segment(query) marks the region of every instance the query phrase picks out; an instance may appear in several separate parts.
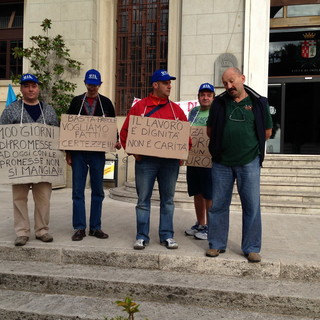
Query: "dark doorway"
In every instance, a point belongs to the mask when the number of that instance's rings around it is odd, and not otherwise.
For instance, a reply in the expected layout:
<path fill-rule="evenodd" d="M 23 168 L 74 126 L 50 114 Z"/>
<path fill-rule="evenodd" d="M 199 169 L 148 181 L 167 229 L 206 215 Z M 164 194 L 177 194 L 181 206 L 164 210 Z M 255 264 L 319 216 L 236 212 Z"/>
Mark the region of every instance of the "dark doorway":
<path fill-rule="evenodd" d="M 284 153 L 301 154 L 320 154 L 320 104 L 319 99 L 320 83 L 289 83 L 286 85 L 285 96 L 285 123 L 284 146 Z"/>
<path fill-rule="evenodd" d="M 297 79 L 293 82 L 284 82 L 276 84 L 270 84 L 268 94 L 269 101 L 274 124 L 272 138 L 268 144 L 267 153 L 301 154 L 320 154 L 320 103 L 318 98 L 320 90 L 320 82 L 301 82 Z M 280 148 L 277 147 L 280 143 Z M 273 109 L 275 107 L 275 113 Z"/>

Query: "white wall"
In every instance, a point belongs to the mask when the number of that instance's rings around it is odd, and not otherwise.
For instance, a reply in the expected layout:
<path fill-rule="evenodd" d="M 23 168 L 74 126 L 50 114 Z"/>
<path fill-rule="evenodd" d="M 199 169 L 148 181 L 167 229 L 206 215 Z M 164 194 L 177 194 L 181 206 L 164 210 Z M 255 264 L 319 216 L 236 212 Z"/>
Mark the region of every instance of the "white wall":
<path fill-rule="evenodd" d="M 180 96 L 181 100 L 195 99 L 197 95 L 197 91 L 201 83 L 209 82 L 216 86 L 214 82 L 214 64 L 219 55 L 225 53 L 231 53 L 236 57 L 239 63 L 238 67 L 242 68 L 243 58 L 244 16 L 244 0 L 199 0 L 195 1 L 191 0 L 182 0 L 182 21 L 181 52 L 181 77 Z M 222 87 L 216 91 L 219 92 L 223 91 Z"/>
<path fill-rule="evenodd" d="M 268 85 L 268 72 L 269 50 L 270 14 L 270 0 L 245 0 L 245 20 L 244 63 L 244 73 L 246 76 L 246 84 L 253 88 L 257 92 L 265 96 L 267 95 Z"/>

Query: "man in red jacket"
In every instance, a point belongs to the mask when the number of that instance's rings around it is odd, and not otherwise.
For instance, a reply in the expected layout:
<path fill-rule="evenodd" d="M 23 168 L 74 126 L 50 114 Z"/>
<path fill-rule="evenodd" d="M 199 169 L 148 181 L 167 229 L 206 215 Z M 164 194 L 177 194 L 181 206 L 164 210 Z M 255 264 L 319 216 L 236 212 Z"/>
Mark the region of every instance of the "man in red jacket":
<path fill-rule="evenodd" d="M 160 214 L 159 233 L 160 243 L 170 249 L 177 249 L 179 244 L 173 239 L 174 233 L 173 229 L 174 197 L 176 183 L 179 172 L 179 159 L 175 159 L 163 158 L 159 152 L 159 157 L 149 156 L 134 154 L 135 160 L 135 172 L 136 188 L 138 196 L 138 201 L 136 207 L 136 213 L 137 229 L 136 240 L 134 244 L 134 249 L 139 250 L 144 249 L 148 244 L 150 240 L 149 235 L 151 196 L 156 178 L 159 186 L 160 200 Z M 181 108 L 169 99 L 171 88 L 171 80 L 176 80 L 165 70 L 156 70 L 151 78 L 152 90 L 149 96 L 137 102 L 130 110 L 120 132 L 121 145 L 126 149 L 126 143 L 128 134 L 129 120 L 130 115 L 163 119 L 187 121 L 186 116 Z"/>

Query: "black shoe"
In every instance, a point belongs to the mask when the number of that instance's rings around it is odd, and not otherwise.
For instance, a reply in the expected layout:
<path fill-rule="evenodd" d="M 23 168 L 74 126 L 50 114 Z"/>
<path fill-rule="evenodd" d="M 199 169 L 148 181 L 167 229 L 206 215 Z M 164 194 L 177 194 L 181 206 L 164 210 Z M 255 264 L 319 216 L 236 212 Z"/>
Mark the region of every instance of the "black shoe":
<path fill-rule="evenodd" d="M 72 241 L 79 241 L 83 240 L 83 239 L 86 235 L 85 230 L 83 229 L 78 229 L 80 230 L 76 230 L 72 237 Z"/>
<path fill-rule="evenodd" d="M 89 233 L 90 236 L 93 236 L 100 239 L 107 239 L 109 237 L 108 234 L 105 233 L 101 230 L 90 230 Z"/>

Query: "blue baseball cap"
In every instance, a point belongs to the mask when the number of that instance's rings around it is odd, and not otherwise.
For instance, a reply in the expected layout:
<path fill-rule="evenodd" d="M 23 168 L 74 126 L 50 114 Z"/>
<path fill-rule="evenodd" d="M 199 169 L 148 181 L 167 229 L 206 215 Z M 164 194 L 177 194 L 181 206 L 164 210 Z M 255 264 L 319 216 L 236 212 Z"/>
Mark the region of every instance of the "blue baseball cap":
<path fill-rule="evenodd" d="M 102 81 L 101 82 L 101 77 L 100 73 L 96 70 L 95 69 L 91 69 L 87 71 L 85 75 L 85 80 L 83 81 L 87 84 L 92 85 L 97 85 L 97 86 L 101 85 Z"/>
<path fill-rule="evenodd" d="M 155 82 L 160 81 L 176 80 L 176 77 L 170 76 L 167 70 L 161 69 L 159 69 L 154 72 L 151 78 L 151 84 Z"/>
<path fill-rule="evenodd" d="M 209 91 L 214 92 L 214 86 L 212 84 L 208 83 L 204 83 L 200 85 L 199 90 L 198 92 L 200 93 L 202 91 Z"/>
<path fill-rule="evenodd" d="M 22 77 L 20 79 L 20 84 L 22 84 L 26 82 L 33 82 L 39 84 L 39 80 L 38 79 L 35 75 L 27 73 L 27 74 L 22 75 Z"/>

